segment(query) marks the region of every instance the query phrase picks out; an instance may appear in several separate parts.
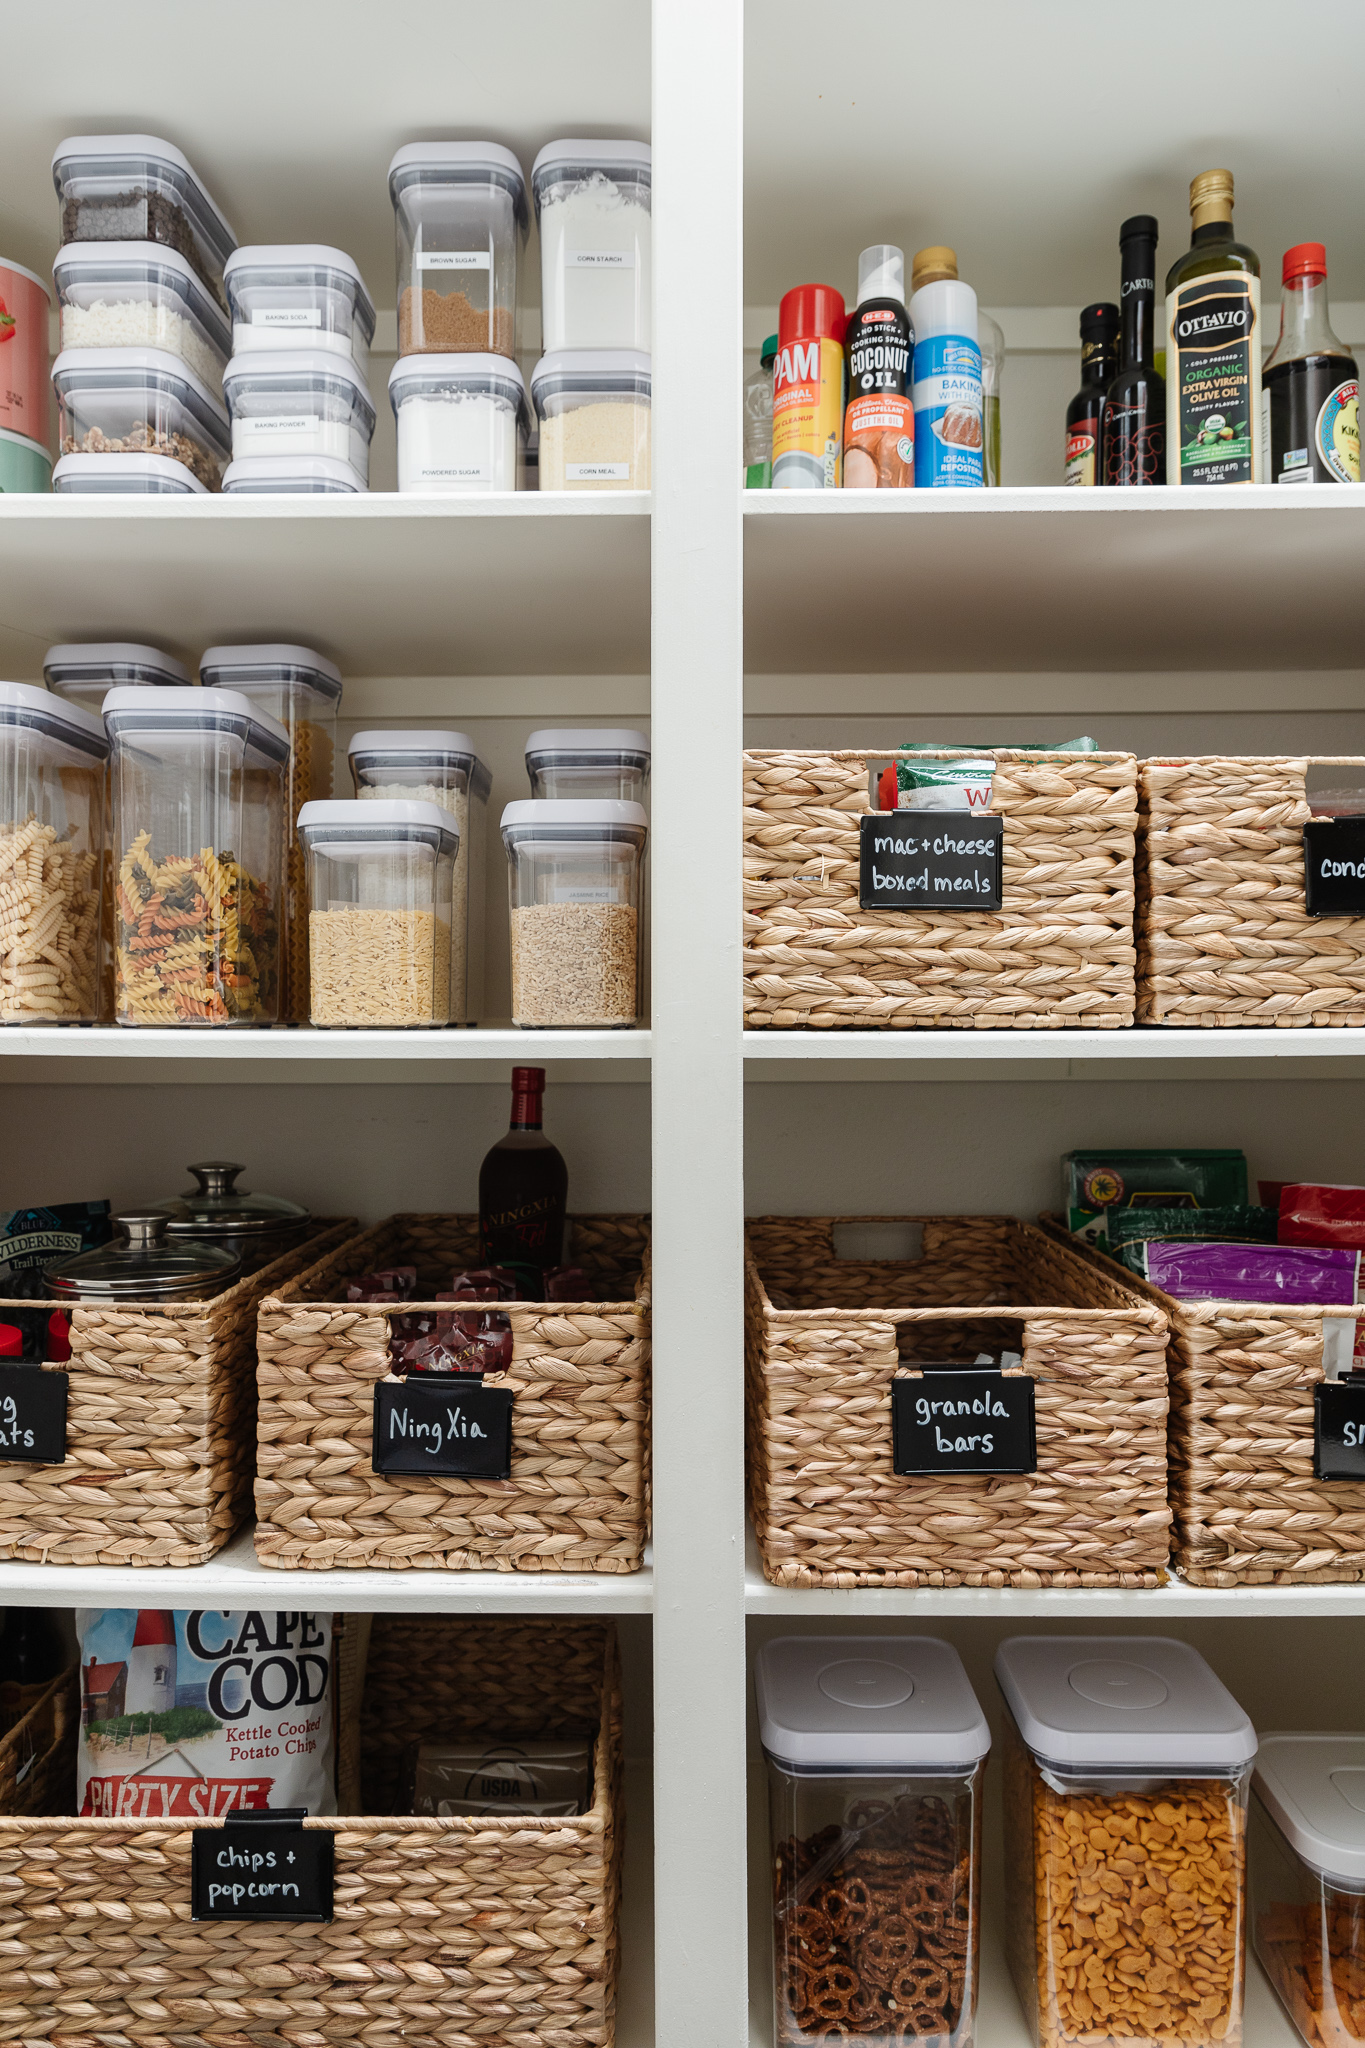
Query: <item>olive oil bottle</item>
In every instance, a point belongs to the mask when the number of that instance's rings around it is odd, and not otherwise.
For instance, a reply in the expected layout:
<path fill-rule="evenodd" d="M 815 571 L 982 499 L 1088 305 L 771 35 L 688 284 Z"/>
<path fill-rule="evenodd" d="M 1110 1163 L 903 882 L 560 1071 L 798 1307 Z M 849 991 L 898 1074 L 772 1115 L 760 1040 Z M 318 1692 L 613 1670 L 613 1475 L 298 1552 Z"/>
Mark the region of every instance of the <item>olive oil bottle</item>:
<path fill-rule="evenodd" d="M 1216 169 L 1203 172 L 1190 183 L 1191 247 L 1171 266 L 1166 279 L 1166 479 L 1171 486 L 1258 483 L 1262 476 L 1260 266 L 1256 254 L 1232 235 L 1233 179 L 1229 170 Z"/>

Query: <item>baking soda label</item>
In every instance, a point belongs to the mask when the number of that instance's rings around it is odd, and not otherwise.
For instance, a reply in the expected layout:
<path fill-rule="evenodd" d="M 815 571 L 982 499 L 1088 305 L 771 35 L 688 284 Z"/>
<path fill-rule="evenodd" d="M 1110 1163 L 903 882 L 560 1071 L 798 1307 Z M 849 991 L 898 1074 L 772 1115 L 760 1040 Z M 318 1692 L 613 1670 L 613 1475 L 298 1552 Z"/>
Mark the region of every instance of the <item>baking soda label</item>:
<path fill-rule="evenodd" d="M 838 489 L 843 481 L 841 456 L 844 390 L 844 352 L 840 343 L 829 336 L 794 341 L 780 349 L 774 363 L 772 489 Z"/>
<path fill-rule="evenodd" d="M 320 307 L 309 306 L 305 307 L 286 307 L 252 308 L 250 323 L 253 327 L 284 329 L 319 328 L 322 323 L 322 312 Z"/>
<path fill-rule="evenodd" d="M 977 344 L 965 336 L 937 335 L 915 343 L 913 389 L 916 483 L 920 488 L 983 484 L 983 406 L 981 353 Z"/>

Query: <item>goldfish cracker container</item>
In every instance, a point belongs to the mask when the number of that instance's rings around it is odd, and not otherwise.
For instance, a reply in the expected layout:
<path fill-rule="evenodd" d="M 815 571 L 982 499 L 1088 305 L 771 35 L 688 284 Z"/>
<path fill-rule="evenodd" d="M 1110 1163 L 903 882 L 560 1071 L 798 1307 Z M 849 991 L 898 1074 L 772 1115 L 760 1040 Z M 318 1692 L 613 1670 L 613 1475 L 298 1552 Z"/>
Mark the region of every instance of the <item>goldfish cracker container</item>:
<path fill-rule="evenodd" d="M 43 445 L 49 438 L 50 391 L 48 334 L 50 298 L 40 278 L 21 266 L 0 257 L 0 429 Z"/>
<path fill-rule="evenodd" d="M 1275 1733 L 1262 1737 L 1254 1779 L 1251 1815 L 1252 1938 L 1255 1953 L 1301 2039 L 1312 2048 L 1353 2048 L 1365 2034 L 1365 1734 Z"/>
<path fill-rule="evenodd" d="M 842 429 L 844 409 L 844 344 L 847 316 L 841 294 L 831 287 L 816 284 L 797 287 L 785 294 L 779 308 L 779 344 L 773 372 L 772 489 L 838 489 L 842 482 Z"/>

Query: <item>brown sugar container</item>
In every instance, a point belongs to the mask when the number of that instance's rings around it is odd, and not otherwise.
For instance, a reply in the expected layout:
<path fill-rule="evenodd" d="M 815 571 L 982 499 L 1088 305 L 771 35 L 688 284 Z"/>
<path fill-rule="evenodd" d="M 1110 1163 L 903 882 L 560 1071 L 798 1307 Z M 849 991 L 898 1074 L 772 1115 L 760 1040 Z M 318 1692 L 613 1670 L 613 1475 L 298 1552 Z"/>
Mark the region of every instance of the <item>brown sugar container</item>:
<path fill-rule="evenodd" d="M 525 181 L 518 159 L 505 147 L 481 140 L 409 143 L 397 151 L 389 166 L 389 190 L 395 213 L 397 256 L 398 354 L 478 352 L 514 357 L 516 350 L 517 263 L 528 234 L 529 216 Z"/>
<path fill-rule="evenodd" d="M 1252 1940 L 1256 1955 L 1302 2040 L 1313 2048 L 1350 2048 L 1365 2035 L 1365 1735 L 1345 1733 L 1273 1733 L 1262 1737 L 1254 1778 L 1251 1816 Z"/>

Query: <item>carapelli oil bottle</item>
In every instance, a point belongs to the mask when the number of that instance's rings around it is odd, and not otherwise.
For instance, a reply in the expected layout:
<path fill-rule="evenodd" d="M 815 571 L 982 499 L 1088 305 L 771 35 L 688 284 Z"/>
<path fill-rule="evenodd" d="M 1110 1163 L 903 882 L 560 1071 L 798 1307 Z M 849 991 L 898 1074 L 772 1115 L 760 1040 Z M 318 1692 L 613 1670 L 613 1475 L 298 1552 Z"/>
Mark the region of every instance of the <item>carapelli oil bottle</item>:
<path fill-rule="evenodd" d="M 1258 483 L 1262 479 L 1260 267 L 1256 254 L 1232 236 L 1233 176 L 1225 169 L 1201 172 L 1190 184 L 1191 246 L 1171 267 L 1166 278 L 1166 467 L 1169 486 Z"/>
<path fill-rule="evenodd" d="M 847 317 L 842 294 L 822 284 L 808 284 L 791 289 L 780 302 L 778 352 L 774 363 L 771 489 L 837 489 L 841 486 L 845 372 L 844 347 Z"/>

